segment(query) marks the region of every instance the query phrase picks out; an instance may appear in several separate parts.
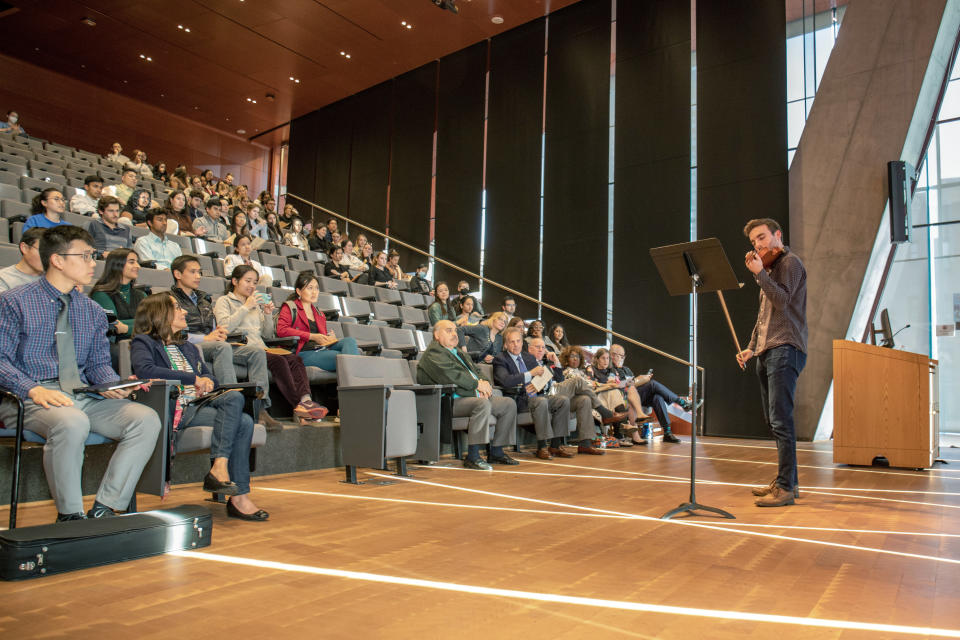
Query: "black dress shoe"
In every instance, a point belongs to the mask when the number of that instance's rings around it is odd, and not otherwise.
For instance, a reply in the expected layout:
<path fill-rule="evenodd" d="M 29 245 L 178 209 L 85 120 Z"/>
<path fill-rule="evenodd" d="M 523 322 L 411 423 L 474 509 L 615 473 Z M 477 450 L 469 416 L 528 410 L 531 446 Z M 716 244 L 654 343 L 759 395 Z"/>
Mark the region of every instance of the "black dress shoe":
<path fill-rule="evenodd" d="M 487 462 L 491 464 L 514 465 L 519 465 L 519 462 L 504 453 L 500 456 L 488 456 Z"/>
<path fill-rule="evenodd" d="M 203 486 L 203 490 L 207 492 L 216 493 L 228 496 L 237 495 L 239 489 L 235 483 L 231 481 L 222 482 L 218 480 L 208 472 L 204 479 Z"/>
<path fill-rule="evenodd" d="M 95 501 L 91 509 L 87 512 L 86 517 L 90 519 L 113 517 L 116 515 L 113 509 L 96 501 Z"/>
<path fill-rule="evenodd" d="M 68 514 L 58 513 L 56 521 L 57 523 L 61 522 L 79 520 L 87 519 L 87 515 L 82 512 L 76 513 L 70 513 Z"/>
<path fill-rule="evenodd" d="M 269 517 L 269 513 L 261 509 L 253 513 L 248 514 L 240 511 L 233 505 L 232 501 L 228 501 L 226 506 L 227 516 L 249 521 L 266 521 Z"/>
<path fill-rule="evenodd" d="M 481 458 L 473 459 L 469 458 L 465 458 L 463 461 L 464 468 L 476 470 L 487 471 L 491 471 L 491 466 L 486 461 Z"/>
<path fill-rule="evenodd" d="M 665 433 L 662 438 L 663 442 L 670 443 L 674 443 L 674 444 L 683 442 L 681 440 L 671 433 Z"/>

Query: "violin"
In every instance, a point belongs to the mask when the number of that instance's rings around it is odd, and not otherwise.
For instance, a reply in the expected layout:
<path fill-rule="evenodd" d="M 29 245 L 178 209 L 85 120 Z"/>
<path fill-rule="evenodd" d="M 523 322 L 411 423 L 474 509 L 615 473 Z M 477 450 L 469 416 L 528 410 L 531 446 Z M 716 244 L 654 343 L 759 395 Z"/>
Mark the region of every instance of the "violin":
<path fill-rule="evenodd" d="M 751 260 L 754 256 L 758 256 L 761 260 L 764 269 L 768 269 L 785 251 L 781 248 L 774 248 L 770 249 L 762 249 L 758 251 L 751 251 L 746 253 L 745 261 Z"/>

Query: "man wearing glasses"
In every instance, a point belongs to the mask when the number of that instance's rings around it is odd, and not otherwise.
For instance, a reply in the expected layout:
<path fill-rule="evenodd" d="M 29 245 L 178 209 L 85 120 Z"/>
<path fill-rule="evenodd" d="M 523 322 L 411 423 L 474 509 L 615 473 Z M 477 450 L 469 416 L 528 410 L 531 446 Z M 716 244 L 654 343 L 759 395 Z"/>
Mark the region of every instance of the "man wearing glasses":
<path fill-rule="evenodd" d="M 115 381 L 120 378 L 111 366 L 106 317 L 101 307 L 76 289 L 91 282 L 95 266 L 92 239 L 86 230 L 73 226 L 59 226 L 46 229 L 40 241 L 40 258 L 45 274 L 37 281 L 0 294 L 0 378 L 3 386 L 23 400 L 25 428 L 45 437 L 44 468 L 50 490 L 58 510 L 57 521 L 113 516 L 115 511 L 127 509 L 141 473 L 154 448 L 161 425 L 156 411 L 126 399 L 133 388 L 80 395 L 73 390 L 84 386 Z M 90 430 L 118 442 L 91 509 L 84 514 L 81 485 L 81 473 L 84 443 Z M 0 403 L 0 418 L 8 425 L 16 424 L 16 407 L 10 402 Z"/>
<path fill-rule="evenodd" d="M 634 376 L 633 372 L 625 365 L 625 350 L 623 346 L 618 344 L 613 344 L 610 349 L 611 365 L 621 380 L 631 380 L 631 384 L 635 387 L 643 406 L 652 406 L 655 414 L 663 432 L 663 443 L 681 443 L 680 439 L 672 434 L 668 406 L 672 404 L 677 404 L 687 412 L 693 407 L 689 398 L 680 397 L 664 385 L 654 380 L 652 373 L 640 376 Z"/>

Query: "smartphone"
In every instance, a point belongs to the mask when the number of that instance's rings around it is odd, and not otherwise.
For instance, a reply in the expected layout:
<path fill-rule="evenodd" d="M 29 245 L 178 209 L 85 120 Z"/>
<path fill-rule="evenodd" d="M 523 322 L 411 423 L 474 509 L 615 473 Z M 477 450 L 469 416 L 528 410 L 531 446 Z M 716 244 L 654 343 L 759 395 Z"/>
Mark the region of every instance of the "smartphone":
<path fill-rule="evenodd" d="M 653 375 L 654 371 L 653 367 L 652 369 L 651 367 L 647 372 L 646 376 L 647 375 Z"/>
<path fill-rule="evenodd" d="M 271 303 L 271 298 L 269 294 L 262 292 L 257 292 L 256 295 L 258 303 L 264 305 Z"/>

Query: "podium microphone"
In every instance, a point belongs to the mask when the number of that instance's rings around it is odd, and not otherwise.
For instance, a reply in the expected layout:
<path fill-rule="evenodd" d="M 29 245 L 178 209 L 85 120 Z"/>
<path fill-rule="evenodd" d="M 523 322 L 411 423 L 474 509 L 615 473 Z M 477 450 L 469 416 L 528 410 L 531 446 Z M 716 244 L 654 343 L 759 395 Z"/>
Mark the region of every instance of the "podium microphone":
<path fill-rule="evenodd" d="M 895 332 L 891 337 L 891 339 L 907 328 L 911 328 L 911 324 L 908 323 L 903 327 Z"/>

